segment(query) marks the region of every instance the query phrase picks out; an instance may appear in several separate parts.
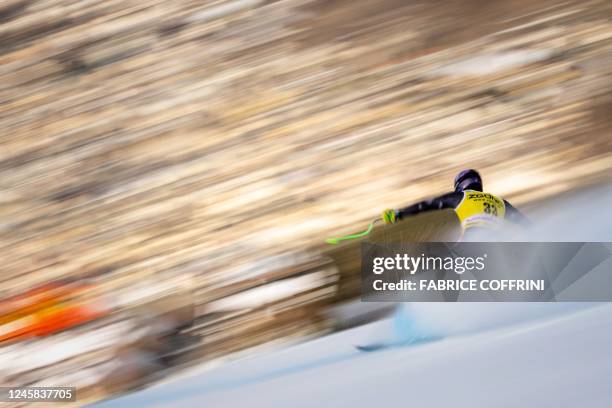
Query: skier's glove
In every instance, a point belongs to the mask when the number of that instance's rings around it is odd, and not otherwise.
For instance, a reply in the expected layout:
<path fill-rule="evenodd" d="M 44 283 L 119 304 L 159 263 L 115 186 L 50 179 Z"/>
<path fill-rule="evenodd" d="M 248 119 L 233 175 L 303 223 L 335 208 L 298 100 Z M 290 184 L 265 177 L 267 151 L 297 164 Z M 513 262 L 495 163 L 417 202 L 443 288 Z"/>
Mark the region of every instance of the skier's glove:
<path fill-rule="evenodd" d="M 393 224 L 399 221 L 399 211 L 392 209 L 386 209 L 388 210 L 384 210 L 382 214 L 382 218 L 385 224 Z"/>

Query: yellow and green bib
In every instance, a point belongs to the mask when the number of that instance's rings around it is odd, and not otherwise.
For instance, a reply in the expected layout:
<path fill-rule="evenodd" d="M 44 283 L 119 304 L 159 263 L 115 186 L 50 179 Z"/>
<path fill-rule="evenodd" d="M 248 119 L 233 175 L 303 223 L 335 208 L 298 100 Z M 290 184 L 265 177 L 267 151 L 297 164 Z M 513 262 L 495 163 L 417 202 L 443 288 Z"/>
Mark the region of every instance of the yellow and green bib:
<path fill-rule="evenodd" d="M 505 214 L 505 203 L 502 199 L 492 194 L 471 190 L 466 190 L 462 200 L 455 209 L 455 211 L 464 229 L 475 227 L 497 228 L 502 224 Z"/>

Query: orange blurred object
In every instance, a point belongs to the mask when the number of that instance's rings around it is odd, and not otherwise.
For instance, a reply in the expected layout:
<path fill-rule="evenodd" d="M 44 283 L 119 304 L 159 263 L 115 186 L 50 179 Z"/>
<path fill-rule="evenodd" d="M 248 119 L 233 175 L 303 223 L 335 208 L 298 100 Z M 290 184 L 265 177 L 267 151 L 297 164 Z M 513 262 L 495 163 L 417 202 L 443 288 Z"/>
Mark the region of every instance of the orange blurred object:
<path fill-rule="evenodd" d="M 83 295 L 93 286 L 87 284 L 54 282 L 40 286 L 4 300 L 0 301 L 0 342 L 25 340 L 31 338 L 45 336 L 86 323 L 107 315 L 109 310 L 90 300 L 85 299 Z"/>

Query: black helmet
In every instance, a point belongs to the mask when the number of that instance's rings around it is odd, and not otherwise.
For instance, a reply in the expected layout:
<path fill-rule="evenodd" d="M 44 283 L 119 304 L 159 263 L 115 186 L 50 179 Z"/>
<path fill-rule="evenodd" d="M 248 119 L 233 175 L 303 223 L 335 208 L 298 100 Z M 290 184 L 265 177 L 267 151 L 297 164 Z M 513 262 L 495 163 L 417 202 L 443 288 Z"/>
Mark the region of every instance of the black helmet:
<path fill-rule="evenodd" d="M 454 183 L 454 188 L 456 192 L 461 192 L 465 190 L 471 190 L 482 191 L 482 180 L 479 174 L 476 170 L 470 169 L 461 171 L 455 178 Z"/>

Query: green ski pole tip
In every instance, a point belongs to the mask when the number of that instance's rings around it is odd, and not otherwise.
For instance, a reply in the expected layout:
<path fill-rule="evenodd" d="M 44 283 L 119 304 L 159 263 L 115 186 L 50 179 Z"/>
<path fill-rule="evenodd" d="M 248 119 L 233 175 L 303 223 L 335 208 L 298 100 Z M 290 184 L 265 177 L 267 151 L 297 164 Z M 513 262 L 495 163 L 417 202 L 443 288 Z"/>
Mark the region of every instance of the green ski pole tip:
<path fill-rule="evenodd" d="M 363 237 L 369 234 L 372 230 L 374 226 L 374 224 L 379 220 L 377 219 L 373 221 L 372 221 L 369 226 L 367 230 L 360 233 L 353 234 L 341 237 L 333 238 L 328 238 L 324 241 L 329 244 L 339 244 L 341 241 L 354 239 Z"/>

